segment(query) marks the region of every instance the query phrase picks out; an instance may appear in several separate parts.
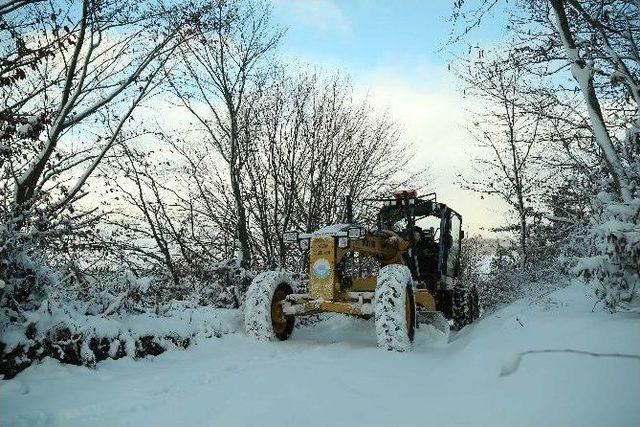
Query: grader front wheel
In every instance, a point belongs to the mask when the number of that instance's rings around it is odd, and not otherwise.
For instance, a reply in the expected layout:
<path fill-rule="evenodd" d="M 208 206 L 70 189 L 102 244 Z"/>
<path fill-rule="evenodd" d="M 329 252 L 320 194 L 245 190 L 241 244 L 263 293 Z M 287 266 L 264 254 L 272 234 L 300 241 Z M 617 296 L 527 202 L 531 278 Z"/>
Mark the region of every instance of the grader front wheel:
<path fill-rule="evenodd" d="M 414 337 L 416 312 L 412 281 L 410 271 L 406 266 L 398 265 L 389 265 L 380 269 L 375 290 L 375 323 L 378 346 L 387 350 L 396 351 L 409 351 Z"/>
<path fill-rule="evenodd" d="M 294 282 L 290 275 L 284 272 L 269 271 L 260 274 L 254 278 L 247 292 L 245 307 L 245 328 L 247 335 L 259 341 L 280 340 L 286 340 L 292 333 L 294 326 L 294 317 L 283 314 L 281 303 L 289 294 L 293 293 L 292 287 Z"/>
<path fill-rule="evenodd" d="M 291 287 L 285 283 L 279 284 L 274 293 L 271 303 L 271 320 L 275 336 L 280 340 L 286 340 L 290 335 L 293 329 L 294 323 L 294 317 L 285 315 L 283 311 L 281 302 L 285 300 L 286 296 L 292 293 Z"/>

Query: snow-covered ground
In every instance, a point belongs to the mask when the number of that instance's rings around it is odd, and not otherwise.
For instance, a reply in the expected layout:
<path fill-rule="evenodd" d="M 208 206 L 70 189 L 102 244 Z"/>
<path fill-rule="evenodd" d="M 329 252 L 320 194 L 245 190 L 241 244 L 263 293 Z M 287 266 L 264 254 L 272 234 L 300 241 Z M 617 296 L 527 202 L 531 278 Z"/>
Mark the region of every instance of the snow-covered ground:
<path fill-rule="evenodd" d="M 401 354 L 376 349 L 373 322 L 332 315 L 314 326 L 296 329 L 289 342 L 253 343 L 240 332 L 203 340 L 185 351 L 176 350 L 142 360 L 123 359 L 99 362 L 96 369 L 62 365 L 50 359 L 19 374 L 14 380 L 0 381 L 0 425 L 5 427 L 28 425 L 85 426 L 192 426 L 205 425 L 238 426 L 414 426 L 423 425 L 536 426 L 640 426 L 640 360 L 596 357 L 568 353 L 534 354 L 524 357 L 518 370 L 507 376 L 499 376 L 502 365 L 520 351 L 535 349 L 573 349 L 607 353 L 640 354 L 640 316 L 627 314 L 609 315 L 596 308 L 588 290 L 575 284 L 541 298 L 521 300 L 450 337 L 450 342 L 434 328 L 419 328 L 413 352 Z"/>

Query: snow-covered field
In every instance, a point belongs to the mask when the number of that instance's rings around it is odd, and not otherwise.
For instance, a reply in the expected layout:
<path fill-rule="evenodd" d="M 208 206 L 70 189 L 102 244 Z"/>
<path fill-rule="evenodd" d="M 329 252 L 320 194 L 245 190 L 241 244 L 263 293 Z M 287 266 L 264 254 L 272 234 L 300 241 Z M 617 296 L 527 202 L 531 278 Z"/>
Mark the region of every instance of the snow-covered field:
<path fill-rule="evenodd" d="M 50 359 L 19 374 L 14 380 L 0 381 L 0 424 L 4 427 L 28 425 L 85 426 L 190 426 L 209 425 L 232 426 L 374 426 L 462 425 L 495 426 L 640 426 L 640 361 L 636 359 L 608 358 L 566 353 L 534 354 L 524 357 L 518 370 L 507 376 L 499 375 L 502 366 L 521 351 L 532 349 L 572 349 L 608 353 L 640 354 L 640 316 L 627 314 L 609 315 L 596 308 L 588 290 L 575 284 L 540 298 L 522 300 L 447 338 L 432 328 L 420 327 L 412 353 L 383 352 L 375 347 L 373 322 L 332 315 L 316 325 L 295 330 L 289 342 L 253 343 L 240 332 L 202 340 L 185 351 L 176 350 L 142 360 L 123 359 L 99 362 L 96 369 L 62 365 Z"/>

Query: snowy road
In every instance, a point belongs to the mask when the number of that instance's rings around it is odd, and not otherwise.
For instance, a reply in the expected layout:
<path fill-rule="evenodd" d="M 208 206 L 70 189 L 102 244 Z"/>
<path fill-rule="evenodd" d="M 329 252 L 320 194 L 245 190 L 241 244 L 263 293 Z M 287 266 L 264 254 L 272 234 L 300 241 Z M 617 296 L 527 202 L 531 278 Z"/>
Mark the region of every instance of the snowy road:
<path fill-rule="evenodd" d="M 487 317 L 453 337 L 449 344 L 438 331 L 423 327 L 418 330 L 413 352 L 404 355 L 377 350 L 372 322 L 335 316 L 311 327 L 296 329 L 290 342 L 257 344 L 238 333 L 215 339 L 207 339 L 185 351 L 171 351 L 157 357 L 138 361 L 128 359 L 100 362 L 95 370 L 65 365 L 49 360 L 22 373 L 14 380 L 0 381 L 0 425 L 5 427 L 28 425 L 86 426 L 361 426 L 477 425 L 532 426 L 640 426 L 640 362 L 632 359 L 600 358 L 571 354 L 537 354 L 524 357 L 519 369 L 510 376 L 499 377 L 501 365 L 519 351 L 530 349 L 567 348 L 592 351 L 640 354 L 640 317 L 591 312 L 593 302 L 583 287 L 571 286 L 534 303 L 526 299 Z"/>

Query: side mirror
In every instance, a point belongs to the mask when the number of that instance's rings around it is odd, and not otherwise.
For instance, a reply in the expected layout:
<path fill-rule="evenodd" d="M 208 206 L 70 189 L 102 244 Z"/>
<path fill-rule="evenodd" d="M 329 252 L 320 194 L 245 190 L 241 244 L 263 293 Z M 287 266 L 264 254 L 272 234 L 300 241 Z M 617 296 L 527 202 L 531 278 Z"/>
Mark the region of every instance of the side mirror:
<path fill-rule="evenodd" d="M 299 240 L 299 247 L 304 251 L 309 250 L 310 244 L 310 239 L 308 238 L 303 238 Z"/>
<path fill-rule="evenodd" d="M 465 234 L 464 230 L 461 230 L 460 233 L 460 238 L 461 240 L 465 238 Z"/>

